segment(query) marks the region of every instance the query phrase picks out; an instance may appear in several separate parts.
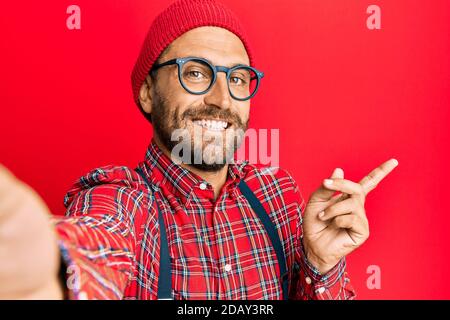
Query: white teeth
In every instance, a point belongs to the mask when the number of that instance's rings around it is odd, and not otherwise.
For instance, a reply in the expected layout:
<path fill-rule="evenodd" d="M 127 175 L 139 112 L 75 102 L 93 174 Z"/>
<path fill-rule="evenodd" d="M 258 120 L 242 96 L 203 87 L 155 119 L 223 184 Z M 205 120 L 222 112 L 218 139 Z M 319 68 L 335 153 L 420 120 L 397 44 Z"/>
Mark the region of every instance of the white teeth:
<path fill-rule="evenodd" d="M 227 128 L 228 124 L 228 123 L 224 121 L 212 120 L 207 120 L 203 119 L 201 120 L 195 120 L 194 123 L 205 128 L 209 130 L 217 131 L 221 131 Z"/>

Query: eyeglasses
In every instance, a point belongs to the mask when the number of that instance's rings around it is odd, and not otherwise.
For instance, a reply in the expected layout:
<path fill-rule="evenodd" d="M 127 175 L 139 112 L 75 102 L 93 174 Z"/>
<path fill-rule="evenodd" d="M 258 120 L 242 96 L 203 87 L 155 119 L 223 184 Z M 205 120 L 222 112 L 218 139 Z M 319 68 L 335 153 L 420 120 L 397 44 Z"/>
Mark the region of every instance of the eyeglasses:
<path fill-rule="evenodd" d="M 236 100 L 243 101 L 250 99 L 255 95 L 259 87 L 261 80 L 265 74 L 252 67 L 245 65 L 237 65 L 230 68 L 223 66 L 214 66 L 206 59 L 198 57 L 186 57 L 173 59 L 154 66 L 149 72 L 152 73 L 164 66 L 177 64 L 178 68 L 178 78 L 181 85 L 186 91 L 192 94 L 199 95 L 207 93 L 212 87 L 216 81 L 218 72 L 222 72 L 226 73 L 227 82 L 230 95 Z"/>

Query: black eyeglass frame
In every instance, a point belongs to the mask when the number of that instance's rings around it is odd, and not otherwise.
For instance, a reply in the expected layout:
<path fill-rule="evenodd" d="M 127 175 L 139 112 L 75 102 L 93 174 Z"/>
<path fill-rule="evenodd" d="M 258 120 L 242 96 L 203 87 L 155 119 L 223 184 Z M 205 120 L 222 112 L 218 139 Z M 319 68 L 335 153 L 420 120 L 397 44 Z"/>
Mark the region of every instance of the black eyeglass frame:
<path fill-rule="evenodd" d="M 198 57 L 186 57 L 182 58 L 177 58 L 169 60 L 160 64 L 154 65 L 148 74 L 155 72 L 162 67 L 176 64 L 178 68 L 178 78 L 181 85 L 187 92 L 197 95 L 201 95 L 207 93 L 212 87 L 215 83 L 217 79 L 217 73 L 222 72 L 226 73 L 227 83 L 229 92 L 232 98 L 239 101 L 245 101 L 251 99 L 257 92 L 259 88 L 261 80 L 264 76 L 264 73 L 250 66 L 241 64 L 236 65 L 230 68 L 225 66 L 214 66 L 211 62 L 204 58 Z M 186 86 L 182 80 L 181 75 L 181 71 L 185 63 L 189 62 L 191 61 L 197 61 L 205 64 L 209 66 L 213 73 L 213 78 L 208 88 L 201 92 L 192 91 L 188 88 Z M 257 80 L 253 93 L 249 96 L 245 98 L 239 98 L 235 96 L 232 92 L 230 88 L 230 79 L 232 72 L 241 68 L 248 69 L 255 73 L 256 76 L 251 78 L 251 80 Z"/>

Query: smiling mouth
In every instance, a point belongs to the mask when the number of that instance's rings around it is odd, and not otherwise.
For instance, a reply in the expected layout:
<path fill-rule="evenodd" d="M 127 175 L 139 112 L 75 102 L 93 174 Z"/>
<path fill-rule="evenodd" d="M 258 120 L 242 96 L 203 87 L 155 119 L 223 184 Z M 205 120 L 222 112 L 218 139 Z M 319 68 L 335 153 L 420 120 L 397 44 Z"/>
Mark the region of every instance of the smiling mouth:
<path fill-rule="evenodd" d="M 221 131 L 225 130 L 231 126 L 229 122 L 221 120 L 215 119 L 197 119 L 192 121 L 194 124 L 202 127 L 208 130 L 215 131 Z"/>

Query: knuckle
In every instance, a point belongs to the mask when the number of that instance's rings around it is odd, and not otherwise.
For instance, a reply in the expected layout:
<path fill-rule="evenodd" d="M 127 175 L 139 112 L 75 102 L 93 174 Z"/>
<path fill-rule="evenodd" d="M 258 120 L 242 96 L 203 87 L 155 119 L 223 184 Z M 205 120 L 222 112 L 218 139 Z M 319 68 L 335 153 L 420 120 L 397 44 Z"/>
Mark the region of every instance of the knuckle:
<path fill-rule="evenodd" d="M 335 207 L 333 206 L 329 207 L 329 208 L 325 210 L 325 216 L 334 216 L 336 211 Z"/>
<path fill-rule="evenodd" d="M 358 184 L 357 183 L 356 190 L 357 188 L 357 193 L 360 195 L 364 195 L 364 189 L 362 185 Z"/>
<path fill-rule="evenodd" d="M 336 217 L 334 220 L 334 224 L 339 227 L 342 225 L 342 221 L 340 216 Z"/>
<path fill-rule="evenodd" d="M 352 211 L 355 212 L 359 212 L 363 210 L 364 210 L 364 198 L 362 201 L 361 198 L 353 198 Z"/>
<path fill-rule="evenodd" d="M 346 223 L 346 218 L 343 216 L 339 216 L 338 215 L 337 220 L 340 225 L 345 225 Z"/>
<path fill-rule="evenodd" d="M 367 177 L 367 184 L 371 186 L 371 187 L 375 187 L 376 186 L 376 182 L 375 175 L 376 177 L 376 172 L 371 172 L 373 173 L 369 173 L 366 177 Z"/>

